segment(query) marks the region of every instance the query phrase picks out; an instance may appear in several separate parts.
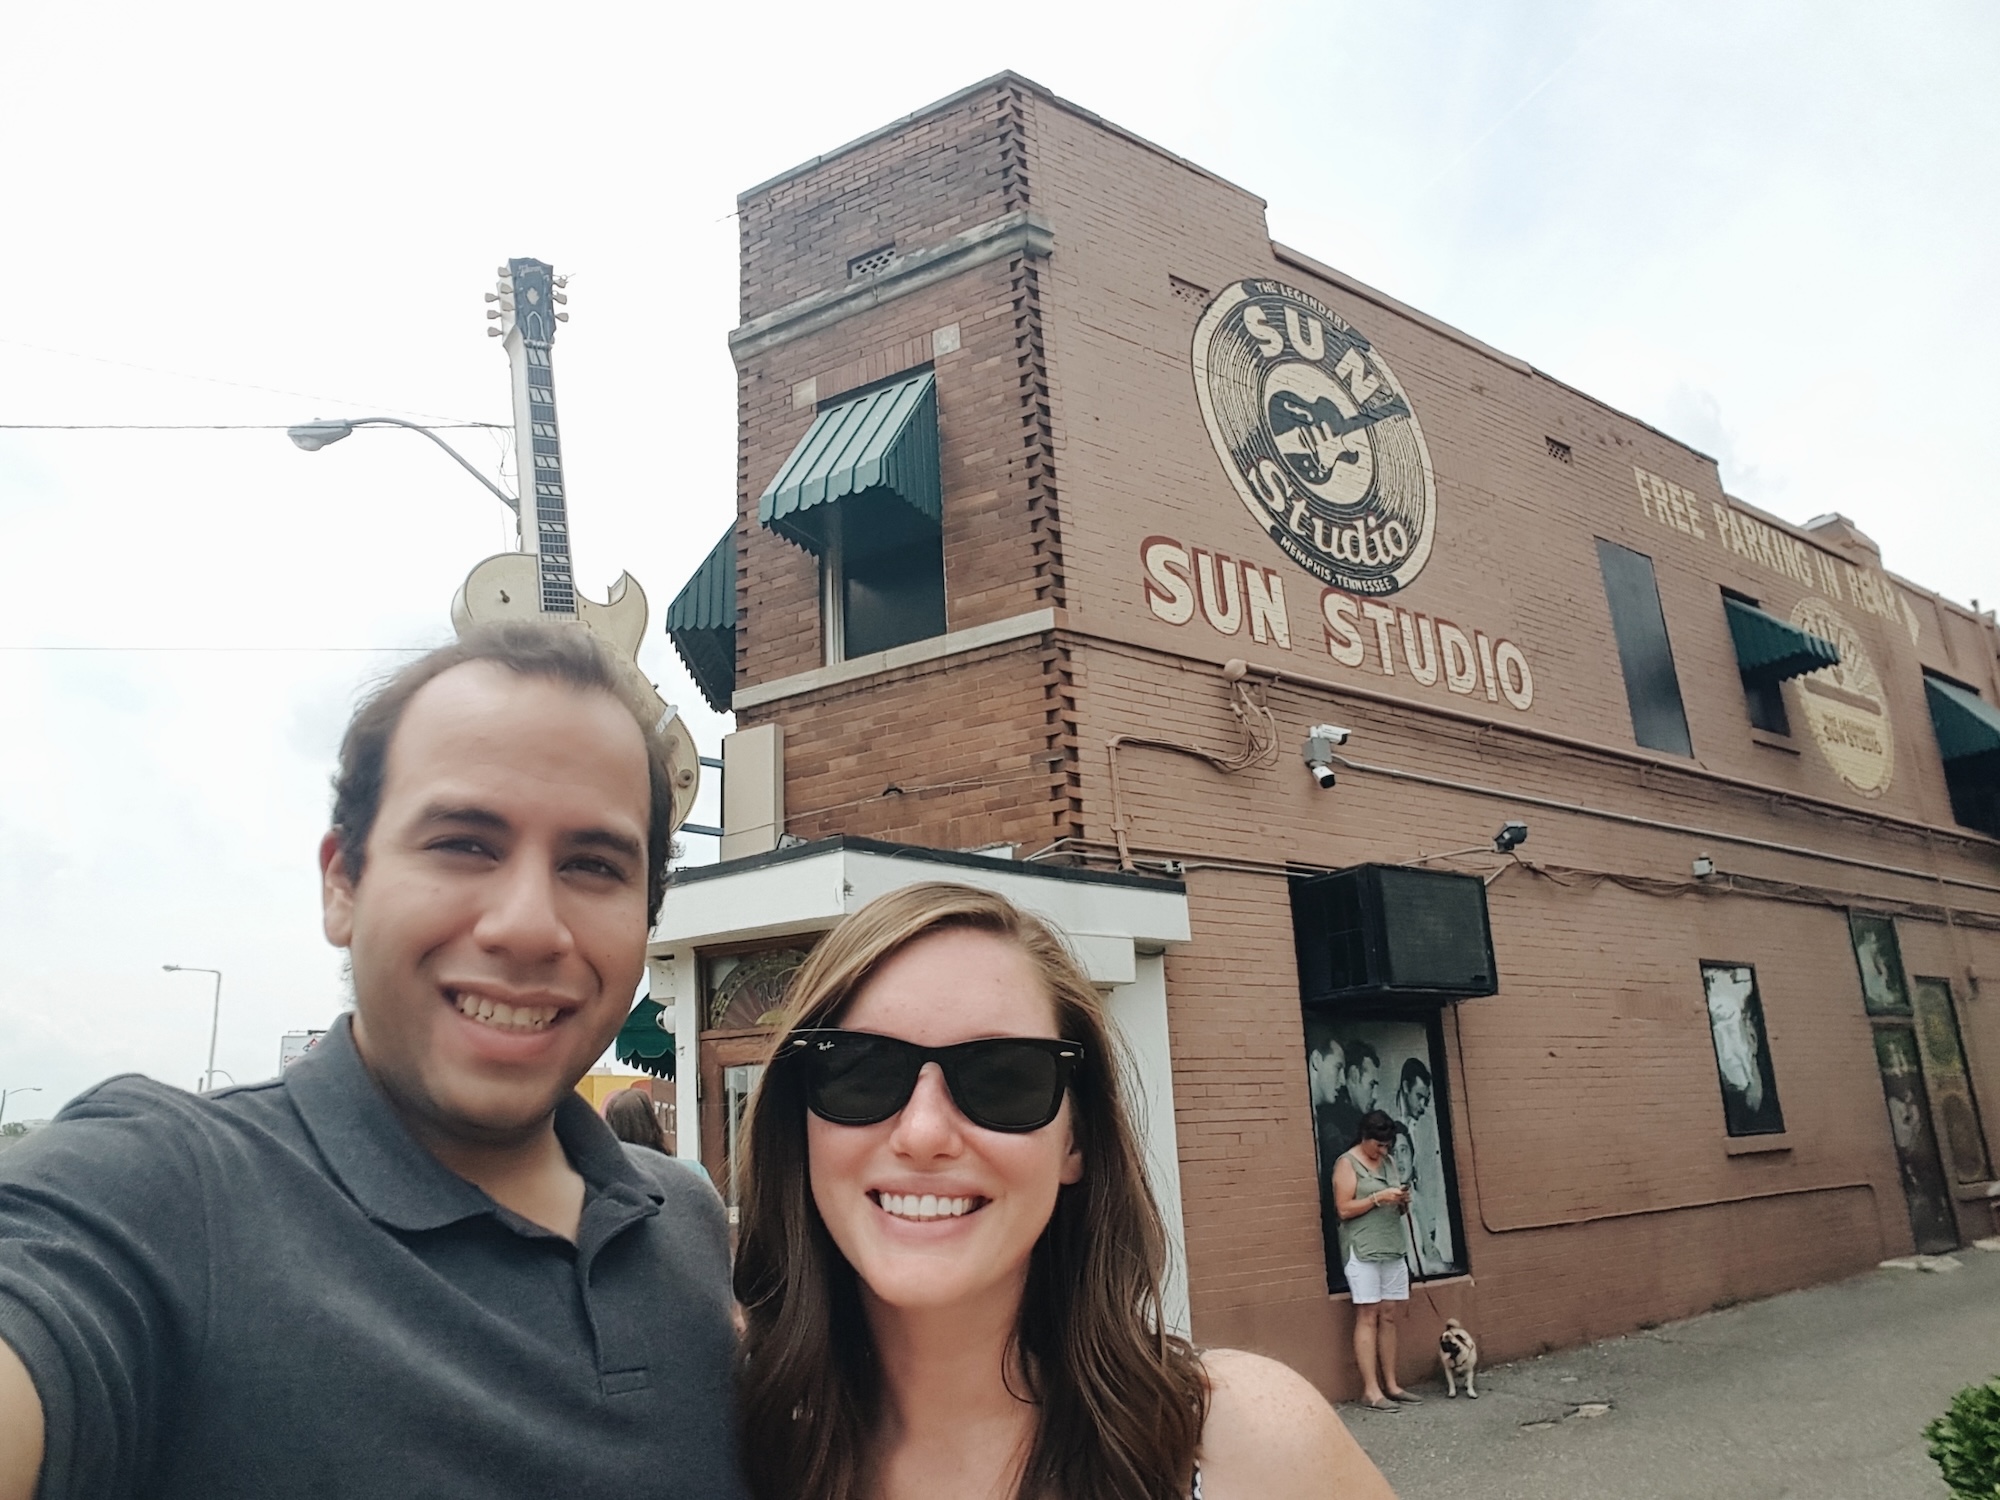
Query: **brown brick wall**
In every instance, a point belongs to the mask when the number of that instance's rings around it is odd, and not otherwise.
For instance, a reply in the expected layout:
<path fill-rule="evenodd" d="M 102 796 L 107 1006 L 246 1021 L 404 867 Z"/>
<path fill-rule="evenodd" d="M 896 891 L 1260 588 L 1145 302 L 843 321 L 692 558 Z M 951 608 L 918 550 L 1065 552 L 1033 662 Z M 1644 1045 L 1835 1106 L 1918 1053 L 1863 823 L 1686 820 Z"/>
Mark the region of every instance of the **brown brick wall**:
<path fill-rule="evenodd" d="M 743 361 L 740 682 L 761 683 L 820 664 L 815 571 L 808 556 L 754 525 L 755 499 L 811 420 L 790 391 L 811 376 L 823 398 L 925 361 L 930 329 L 958 322 L 964 348 L 937 361 L 945 467 L 948 612 L 953 629 L 1056 605 L 1055 633 L 747 709 L 741 723 L 784 722 L 791 833 L 859 833 L 946 848 L 1070 839 L 1069 856 L 1101 865 L 1113 858 L 1108 741 L 1127 734 L 1233 750 L 1242 734 L 1217 665 L 1236 656 L 1396 697 L 1390 705 L 1293 683 L 1261 690 L 1277 723 L 1275 762 L 1232 773 L 1156 747 L 1119 752 L 1127 837 L 1140 859 L 1187 861 L 1193 940 L 1167 963 L 1191 1290 L 1197 1337 L 1277 1353 L 1333 1394 L 1353 1391 L 1345 1300 L 1326 1296 L 1285 868 L 1397 862 L 1481 842 L 1507 816 L 1530 822 L 1531 842 L 1490 892 L 1502 992 L 1447 1016 L 1448 1104 L 1472 1278 L 1433 1285 L 1414 1304 L 1407 1366 L 1426 1367 L 1425 1330 L 1456 1312 L 1499 1359 L 1852 1272 L 1911 1244 L 1845 920 L 1847 904 L 1898 912 L 1908 972 L 1952 976 L 1975 1087 L 1991 1125 L 2000 1106 L 2000 931 L 2000 858 L 1993 845 L 1881 819 L 1951 825 L 1919 673 L 1928 665 L 2000 697 L 1993 627 L 1965 611 L 1727 505 L 1712 461 L 1544 375 L 1277 253 L 1257 198 L 1019 83 L 1003 81 L 745 200 L 746 316 L 839 282 L 847 258 L 895 235 L 901 248 L 1028 206 L 1054 227 L 1047 261 L 994 262 Z M 1320 586 L 1254 527 L 1211 446 L 1191 385 L 1189 342 L 1205 296 L 1244 276 L 1272 276 L 1308 290 L 1367 332 L 1411 395 L 1435 466 L 1441 520 L 1430 564 L 1389 606 L 1517 642 L 1536 674 L 1530 710 L 1414 682 L 1398 641 L 1386 676 L 1373 640 L 1357 668 L 1333 661 L 1319 617 Z M 1808 591 L 1833 600 L 1879 669 L 1896 733 L 1894 780 L 1874 799 L 1850 791 L 1810 733 L 1794 686 L 1789 748 L 1750 733 L 1719 591 L 1726 585 L 1783 616 Z M 1631 725 L 1592 539 L 1602 535 L 1654 558 L 1696 752 L 1695 761 L 1632 753 Z M 1725 1141 L 1698 966 L 1704 958 L 1756 965 L 1789 1150 L 1731 1155 Z M 1254 565 L 1283 588 L 1289 644 L 1157 619 L 1146 604 L 1139 544 L 1159 534 Z M 1306 727 L 1327 718 L 1356 730 L 1336 790 L 1316 789 L 1298 756 Z M 1561 733 L 1628 752 L 1600 755 L 1512 731 Z M 1714 857 L 1722 878 L 1695 882 L 1694 855 Z M 1938 902 L 1974 915 L 1947 929 Z"/>

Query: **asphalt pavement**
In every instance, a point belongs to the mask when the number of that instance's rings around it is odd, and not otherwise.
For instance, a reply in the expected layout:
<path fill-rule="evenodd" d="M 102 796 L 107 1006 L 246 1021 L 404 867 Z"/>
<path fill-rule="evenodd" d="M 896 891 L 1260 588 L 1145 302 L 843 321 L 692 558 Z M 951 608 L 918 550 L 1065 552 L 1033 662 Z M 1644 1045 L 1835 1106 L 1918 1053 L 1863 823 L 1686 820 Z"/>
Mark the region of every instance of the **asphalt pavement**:
<path fill-rule="evenodd" d="M 2000 1376 L 2000 1254 L 1969 1247 L 1948 1258 L 1955 1270 L 1880 1269 L 1847 1281 L 1730 1308 L 1593 1345 L 1479 1371 L 1480 1400 L 1446 1400 L 1441 1378 L 1414 1387 L 1427 1402 L 1394 1414 L 1342 1406 L 1348 1425 L 1404 1500 L 1946 1500 L 1949 1495 L 1925 1450 L 1922 1429 L 1962 1387 Z"/>

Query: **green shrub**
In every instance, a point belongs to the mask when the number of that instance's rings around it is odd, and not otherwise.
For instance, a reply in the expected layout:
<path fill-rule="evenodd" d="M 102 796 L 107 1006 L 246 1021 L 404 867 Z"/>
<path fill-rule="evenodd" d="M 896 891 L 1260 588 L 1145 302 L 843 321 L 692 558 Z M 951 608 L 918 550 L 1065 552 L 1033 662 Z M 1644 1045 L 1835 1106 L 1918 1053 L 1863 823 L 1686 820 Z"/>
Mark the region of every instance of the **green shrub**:
<path fill-rule="evenodd" d="M 1969 1387 L 1956 1395 L 1946 1413 L 1923 1429 L 1930 1452 L 1955 1500 L 2000 1500 L 2000 1377 L 1988 1384 Z"/>

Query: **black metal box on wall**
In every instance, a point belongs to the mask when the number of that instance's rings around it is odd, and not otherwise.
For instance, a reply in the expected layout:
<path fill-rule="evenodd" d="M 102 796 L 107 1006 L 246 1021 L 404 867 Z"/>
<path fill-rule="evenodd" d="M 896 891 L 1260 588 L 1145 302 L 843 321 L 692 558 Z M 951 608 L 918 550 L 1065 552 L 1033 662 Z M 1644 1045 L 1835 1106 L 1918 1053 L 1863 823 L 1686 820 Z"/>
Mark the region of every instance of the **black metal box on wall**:
<path fill-rule="evenodd" d="M 1371 864 L 1292 881 L 1291 892 L 1301 996 L 1304 1003 L 1406 1000 L 1419 1003 L 1487 996 L 1498 992 L 1484 881 L 1473 875 Z"/>

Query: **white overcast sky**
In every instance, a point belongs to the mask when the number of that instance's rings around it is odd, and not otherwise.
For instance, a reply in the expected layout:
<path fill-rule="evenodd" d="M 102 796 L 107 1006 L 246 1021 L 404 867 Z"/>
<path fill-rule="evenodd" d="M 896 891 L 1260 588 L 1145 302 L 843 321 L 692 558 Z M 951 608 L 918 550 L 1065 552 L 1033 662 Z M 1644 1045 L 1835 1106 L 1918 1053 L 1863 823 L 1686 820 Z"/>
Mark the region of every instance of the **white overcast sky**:
<path fill-rule="evenodd" d="M 656 631 L 644 659 L 712 754 L 726 723 L 702 711 L 656 621 L 732 515 L 736 191 L 1009 66 L 1267 198 L 1272 234 L 1714 454 L 1733 493 L 1794 521 L 1840 509 L 1881 543 L 1887 567 L 1958 598 L 2000 599 L 2000 523 L 1990 459 L 2000 406 L 2000 11 L 1989 4 L 1590 0 L 1103 6 L 630 6 L 467 3 L 189 5 L 37 5 L 10 12 L 0 104 L 0 423 L 275 423 L 371 413 L 507 422 L 505 356 L 484 335 L 481 296 L 508 255 L 536 255 L 572 274 L 572 320 L 554 348 L 580 578 L 592 594 L 629 568 L 653 597 Z M 338 957 L 320 939 L 313 858 L 336 741 L 359 685 L 401 658 L 375 652 L 444 639 L 449 595 L 476 560 L 507 545 L 507 513 L 418 435 L 374 430 L 309 456 L 274 431 L 54 432 L 0 430 L 0 1088 L 38 1087 L 8 1117 L 42 1117 L 102 1075 L 138 1069 L 191 1087 L 206 1060 L 209 980 L 161 972 L 163 962 L 225 970 L 219 1066 L 241 1081 L 272 1074 L 282 1031 L 326 1024 L 343 1002 Z M 476 430 L 454 436 L 490 472 L 498 447 Z"/>

